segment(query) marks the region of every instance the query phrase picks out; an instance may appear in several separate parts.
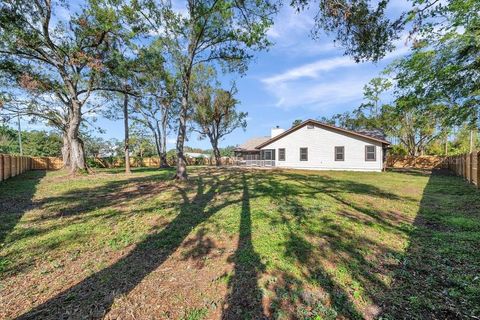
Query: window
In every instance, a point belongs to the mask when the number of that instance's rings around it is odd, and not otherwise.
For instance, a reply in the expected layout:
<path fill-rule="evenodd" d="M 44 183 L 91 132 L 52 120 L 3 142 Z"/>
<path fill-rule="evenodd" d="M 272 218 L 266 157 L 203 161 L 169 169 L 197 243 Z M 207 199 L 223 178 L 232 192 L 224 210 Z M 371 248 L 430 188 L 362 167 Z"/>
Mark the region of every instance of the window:
<path fill-rule="evenodd" d="M 308 161 L 308 148 L 300 148 L 300 161 Z"/>
<path fill-rule="evenodd" d="M 270 150 L 265 150 L 264 153 L 264 160 L 272 160 L 272 151 Z"/>
<path fill-rule="evenodd" d="M 281 161 L 285 161 L 285 150 L 284 148 L 280 148 L 279 151 L 278 160 Z"/>
<path fill-rule="evenodd" d="M 344 161 L 344 146 L 336 146 L 335 149 L 335 161 Z"/>
<path fill-rule="evenodd" d="M 314 129 L 314 125 L 307 125 L 307 129 Z"/>
<path fill-rule="evenodd" d="M 376 147 L 372 145 L 369 145 L 365 146 L 365 161 L 376 161 Z"/>

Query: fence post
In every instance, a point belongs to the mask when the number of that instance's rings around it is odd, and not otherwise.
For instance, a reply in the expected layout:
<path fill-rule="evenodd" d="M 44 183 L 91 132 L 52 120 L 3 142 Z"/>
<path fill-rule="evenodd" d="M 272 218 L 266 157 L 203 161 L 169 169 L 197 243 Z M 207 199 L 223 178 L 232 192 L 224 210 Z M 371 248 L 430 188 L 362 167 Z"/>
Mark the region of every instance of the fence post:
<path fill-rule="evenodd" d="M 457 176 L 461 176 L 461 169 L 463 164 L 462 164 L 461 160 L 461 156 L 458 156 L 456 157 L 457 161 Z"/>
<path fill-rule="evenodd" d="M 4 168 L 3 155 L 0 154 L 0 181 L 3 181 L 4 179 Z"/>
<path fill-rule="evenodd" d="M 13 177 L 16 176 L 17 169 L 16 168 L 16 161 L 17 157 L 16 156 L 12 156 L 10 160 L 11 168 L 11 175 L 9 176 Z"/>
<path fill-rule="evenodd" d="M 461 160 L 462 160 L 462 157 L 461 156 L 457 156 L 458 164 L 458 171 L 457 175 L 460 176 L 461 176 L 461 171 L 463 164 Z"/>
<path fill-rule="evenodd" d="M 10 159 L 10 166 L 11 168 L 10 173 L 10 177 L 12 177 L 16 176 L 16 156 L 11 156 Z"/>
<path fill-rule="evenodd" d="M 8 155 L 4 155 L 4 178 L 5 180 L 11 177 L 11 157 Z"/>
<path fill-rule="evenodd" d="M 464 176 L 465 180 L 469 181 L 468 176 L 468 158 L 467 154 L 462 155 L 464 156 Z"/>
<path fill-rule="evenodd" d="M 475 155 L 477 159 L 476 167 L 477 183 L 477 188 L 480 188 L 480 151 L 477 151 Z"/>
<path fill-rule="evenodd" d="M 471 164 L 471 160 L 470 153 L 466 154 L 465 153 L 466 161 L 466 178 L 467 182 L 471 183 L 471 170 L 470 172 Z"/>
<path fill-rule="evenodd" d="M 474 183 L 475 179 L 473 177 L 473 164 L 474 166 L 473 159 L 473 153 L 474 155 L 473 150 L 469 155 L 469 164 L 470 162 L 469 171 L 470 183 Z"/>
<path fill-rule="evenodd" d="M 471 167 L 472 175 L 471 173 L 472 179 L 472 183 L 476 185 L 478 187 L 479 182 L 478 177 L 478 152 L 475 151 L 471 153 L 471 157 L 472 169 Z"/>
<path fill-rule="evenodd" d="M 9 177 L 11 178 L 15 176 L 15 158 L 14 156 L 10 156 L 9 163 L 9 168 L 10 166 L 9 173 Z"/>

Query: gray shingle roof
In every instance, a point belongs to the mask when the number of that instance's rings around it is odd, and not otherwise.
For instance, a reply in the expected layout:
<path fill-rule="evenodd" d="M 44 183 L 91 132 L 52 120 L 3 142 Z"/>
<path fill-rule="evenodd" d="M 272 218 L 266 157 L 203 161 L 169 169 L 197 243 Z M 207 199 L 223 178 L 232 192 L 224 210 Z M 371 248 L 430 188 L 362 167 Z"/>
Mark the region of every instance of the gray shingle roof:
<path fill-rule="evenodd" d="M 380 129 L 358 129 L 360 130 L 355 130 L 355 132 L 368 136 L 381 140 L 386 140 L 386 136 L 384 132 Z"/>
<path fill-rule="evenodd" d="M 248 140 L 247 141 L 236 148 L 235 147 L 235 151 L 257 151 L 259 150 L 255 147 L 265 142 L 271 138 L 269 137 L 255 137 Z"/>

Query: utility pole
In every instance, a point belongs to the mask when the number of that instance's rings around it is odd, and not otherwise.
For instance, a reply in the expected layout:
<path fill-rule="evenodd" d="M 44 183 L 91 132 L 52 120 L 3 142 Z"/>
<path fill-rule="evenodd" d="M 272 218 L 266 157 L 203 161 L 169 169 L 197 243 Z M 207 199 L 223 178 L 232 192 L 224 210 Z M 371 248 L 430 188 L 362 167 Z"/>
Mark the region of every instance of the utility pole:
<path fill-rule="evenodd" d="M 445 140 L 445 156 L 448 156 L 448 135 L 447 133 Z"/>
<path fill-rule="evenodd" d="M 128 111 L 129 87 L 125 85 L 124 102 L 123 110 L 124 116 L 124 130 L 125 138 L 124 136 L 125 162 L 125 173 L 130 175 L 131 171 L 130 167 L 129 144 L 129 132 L 128 115 Z"/>
<path fill-rule="evenodd" d="M 474 148 L 474 131 L 472 128 L 470 131 L 470 153 L 472 153 Z"/>
<path fill-rule="evenodd" d="M 23 150 L 22 143 L 21 130 L 20 115 L 19 111 L 17 114 L 18 128 L 18 141 L 19 145 L 20 155 L 23 156 Z"/>

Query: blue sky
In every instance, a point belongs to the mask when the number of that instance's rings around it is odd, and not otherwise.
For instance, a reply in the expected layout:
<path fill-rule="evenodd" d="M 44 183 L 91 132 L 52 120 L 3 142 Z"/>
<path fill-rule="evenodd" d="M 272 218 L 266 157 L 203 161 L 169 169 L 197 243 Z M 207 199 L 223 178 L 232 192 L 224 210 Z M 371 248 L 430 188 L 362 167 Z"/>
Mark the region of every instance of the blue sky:
<path fill-rule="evenodd" d="M 250 137 L 270 135 L 270 127 L 278 126 L 289 129 L 294 119 L 317 118 L 351 110 L 359 106 L 362 101 L 362 88 L 372 78 L 378 75 L 389 63 L 407 53 L 409 44 L 404 37 L 396 43 L 396 50 L 377 63 L 355 63 L 351 58 L 344 56 L 342 48 L 335 45 L 332 38 L 324 34 L 318 41 L 308 37 L 313 24 L 312 15 L 305 12 L 299 14 L 286 5 L 276 17 L 274 26 L 267 32 L 274 45 L 266 52 L 257 53 L 244 77 L 235 77 L 238 90 L 239 110 L 248 112 L 248 125 L 245 131 L 238 129 L 228 136 L 219 144 L 223 146 L 240 144 Z M 99 118 L 96 124 L 105 130 L 105 134 L 96 134 L 105 138 L 115 138 L 122 140 L 123 126 L 121 121 L 115 122 Z M 402 0 L 394 0 L 388 5 L 389 16 L 396 17 L 409 7 L 409 2 Z M 211 147 L 208 140 L 200 140 L 193 134 L 185 145 L 207 149 Z M 174 148 L 175 131 L 168 138 L 168 148 Z M 35 128 L 25 123 L 24 128 Z M 230 83 L 225 83 L 226 88 Z"/>

